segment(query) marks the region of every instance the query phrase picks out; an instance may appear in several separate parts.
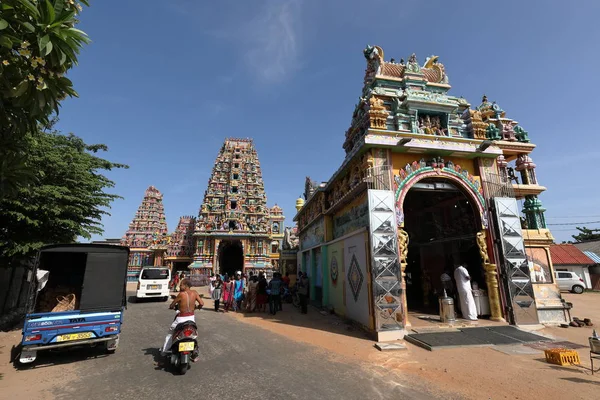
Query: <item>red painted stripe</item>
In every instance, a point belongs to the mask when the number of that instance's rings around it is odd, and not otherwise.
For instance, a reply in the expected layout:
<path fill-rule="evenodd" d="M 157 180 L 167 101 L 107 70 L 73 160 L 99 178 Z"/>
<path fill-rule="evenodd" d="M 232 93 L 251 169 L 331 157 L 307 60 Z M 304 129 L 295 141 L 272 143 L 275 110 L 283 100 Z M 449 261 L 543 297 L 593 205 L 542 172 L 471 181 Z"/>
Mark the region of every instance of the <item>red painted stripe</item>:
<path fill-rule="evenodd" d="M 36 331 L 44 331 L 62 329 L 67 328 L 78 327 L 87 326 L 104 325 L 109 324 L 113 324 L 116 322 L 110 321 L 106 321 L 102 322 L 99 322 L 83 324 L 76 324 L 59 326 L 55 326 L 44 328 L 40 328 L 34 330 Z"/>

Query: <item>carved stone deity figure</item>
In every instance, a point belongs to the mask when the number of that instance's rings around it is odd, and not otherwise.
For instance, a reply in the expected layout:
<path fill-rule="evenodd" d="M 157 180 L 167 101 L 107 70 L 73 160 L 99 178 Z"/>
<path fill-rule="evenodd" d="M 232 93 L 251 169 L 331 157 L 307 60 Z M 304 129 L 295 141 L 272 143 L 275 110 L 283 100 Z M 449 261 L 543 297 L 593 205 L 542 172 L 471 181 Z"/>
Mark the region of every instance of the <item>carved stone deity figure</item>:
<path fill-rule="evenodd" d="M 400 254 L 400 259 L 401 265 L 405 266 L 407 262 L 408 250 L 409 240 L 409 236 L 407 232 L 402 228 L 398 228 L 398 239 Z"/>
<path fill-rule="evenodd" d="M 480 254 L 484 264 L 486 264 L 490 263 L 490 261 L 487 249 L 486 235 L 485 231 L 481 231 L 476 234 L 478 247 L 479 247 Z"/>

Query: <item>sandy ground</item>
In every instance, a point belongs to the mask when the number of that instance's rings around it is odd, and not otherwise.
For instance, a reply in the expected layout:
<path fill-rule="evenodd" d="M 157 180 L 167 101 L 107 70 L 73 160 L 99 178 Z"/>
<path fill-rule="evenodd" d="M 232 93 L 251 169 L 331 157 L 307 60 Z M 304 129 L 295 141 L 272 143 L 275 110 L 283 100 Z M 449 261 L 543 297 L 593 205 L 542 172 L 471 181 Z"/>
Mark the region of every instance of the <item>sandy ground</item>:
<path fill-rule="evenodd" d="M 380 352 L 374 348 L 374 343 L 363 331 L 352 326 L 336 316 L 322 314 L 310 307 L 308 315 L 301 315 L 293 306 L 285 304 L 284 310 L 273 317 L 266 314 L 229 314 L 231 318 L 262 328 L 295 341 L 308 343 L 321 348 L 334 358 L 355 360 L 357 366 L 386 379 L 397 375 L 399 382 L 405 382 L 412 377 L 419 381 L 425 380 L 433 392 L 444 398 L 497 399 L 563 398 L 576 399 L 597 399 L 600 388 L 600 374 L 592 376 L 590 372 L 589 353 L 587 349 L 578 349 L 583 366 L 560 367 L 545 362 L 543 352 L 522 346 L 525 354 L 509 355 L 491 348 L 468 348 L 441 350 L 431 352 L 409 344 L 406 351 Z M 52 398 L 51 393 L 69 381 L 77 371 L 77 363 L 67 363 L 49 368 L 44 367 L 21 371 L 15 370 L 10 363 L 11 348 L 20 341 L 20 329 L 6 333 L 0 332 L 0 399 L 27 398 Z M 587 293 L 580 295 L 564 293 L 564 298 L 574 304 L 573 316 L 581 318 L 591 318 L 600 329 L 600 293 Z M 538 331 L 539 334 L 586 345 L 593 328 L 567 328 L 551 327 Z M 212 302 L 208 300 L 205 308 L 212 307 Z"/>
<path fill-rule="evenodd" d="M 555 399 L 559 398 L 580 399 L 598 398 L 600 387 L 600 374 L 592 376 L 590 371 L 589 350 L 578 349 L 582 363 L 581 367 L 572 366 L 564 367 L 548 364 L 545 360 L 543 351 L 537 351 L 525 346 L 513 346 L 523 354 L 505 354 L 493 348 L 465 348 L 430 351 L 408 344 L 406 351 L 383 352 L 374 349 L 374 342 L 361 330 L 353 327 L 336 316 L 322 314 L 312 307 L 307 315 L 302 315 L 290 305 L 284 305 L 284 310 L 273 317 L 266 314 L 231 314 L 237 319 L 285 336 L 293 340 L 309 343 L 322 348 L 340 356 L 353 358 L 365 369 L 382 373 L 391 371 L 405 379 L 407 375 L 428 381 L 432 387 L 443 393 L 452 393 L 459 397 L 475 399 L 523 399 L 540 398 Z M 587 293 L 580 295 L 565 293 L 563 298 L 574 303 L 573 317 L 588 318 L 600 326 L 600 293 Z M 573 342 L 587 346 L 593 328 L 568 328 L 550 327 L 535 332 L 543 335 Z"/>

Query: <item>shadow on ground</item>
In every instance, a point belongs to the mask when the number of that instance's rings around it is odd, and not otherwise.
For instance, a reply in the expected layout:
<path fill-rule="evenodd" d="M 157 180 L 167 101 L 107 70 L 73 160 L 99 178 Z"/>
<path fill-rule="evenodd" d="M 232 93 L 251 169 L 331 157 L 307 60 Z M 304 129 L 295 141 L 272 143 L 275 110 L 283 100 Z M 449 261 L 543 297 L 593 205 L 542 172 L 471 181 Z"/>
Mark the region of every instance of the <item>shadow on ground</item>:
<path fill-rule="evenodd" d="M 291 304 L 283 304 L 283 311 L 278 311 L 275 316 L 267 312 L 251 312 L 245 311 L 236 313 L 229 311 L 246 319 L 258 319 L 291 326 L 323 331 L 335 334 L 348 336 L 359 339 L 372 341 L 373 339 L 365 330 L 349 320 L 344 319 L 332 313 L 320 310 L 313 306 L 308 306 L 308 314 L 301 314 L 300 309 L 295 307 Z M 208 309 L 213 310 L 212 304 L 205 306 Z"/>
<path fill-rule="evenodd" d="M 35 369 L 84 361 L 90 359 L 103 358 L 109 355 L 103 346 L 97 346 L 93 347 L 87 346 L 69 348 L 58 350 L 50 350 L 38 352 L 36 361 L 30 364 L 19 364 L 18 357 L 21 351 L 21 345 L 11 347 L 11 362 L 16 370 Z"/>

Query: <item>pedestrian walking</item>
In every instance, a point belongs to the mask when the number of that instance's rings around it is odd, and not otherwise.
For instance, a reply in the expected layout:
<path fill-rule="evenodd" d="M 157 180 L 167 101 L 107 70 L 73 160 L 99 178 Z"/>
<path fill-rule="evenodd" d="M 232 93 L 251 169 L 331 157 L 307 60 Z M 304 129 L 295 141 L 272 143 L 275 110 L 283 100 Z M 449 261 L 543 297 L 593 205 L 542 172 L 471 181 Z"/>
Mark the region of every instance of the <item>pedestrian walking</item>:
<path fill-rule="evenodd" d="M 215 277 L 215 280 L 213 284 L 213 289 L 211 294 L 211 298 L 214 300 L 214 305 L 215 313 L 219 311 L 220 304 L 220 300 L 222 295 L 223 282 L 220 275 L 217 274 Z"/>
<path fill-rule="evenodd" d="M 309 291 L 309 280 L 306 274 L 299 272 L 298 275 L 299 276 L 298 283 L 298 294 L 300 302 L 301 312 L 303 314 L 307 314 L 307 306 Z"/>
<path fill-rule="evenodd" d="M 282 309 L 281 306 L 281 292 L 283 288 L 283 282 L 280 277 L 280 273 L 275 273 L 272 280 L 270 282 L 268 287 L 270 291 L 269 300 L 269 310 L 272 315 L 276 315 L 276 312 Z"/>

